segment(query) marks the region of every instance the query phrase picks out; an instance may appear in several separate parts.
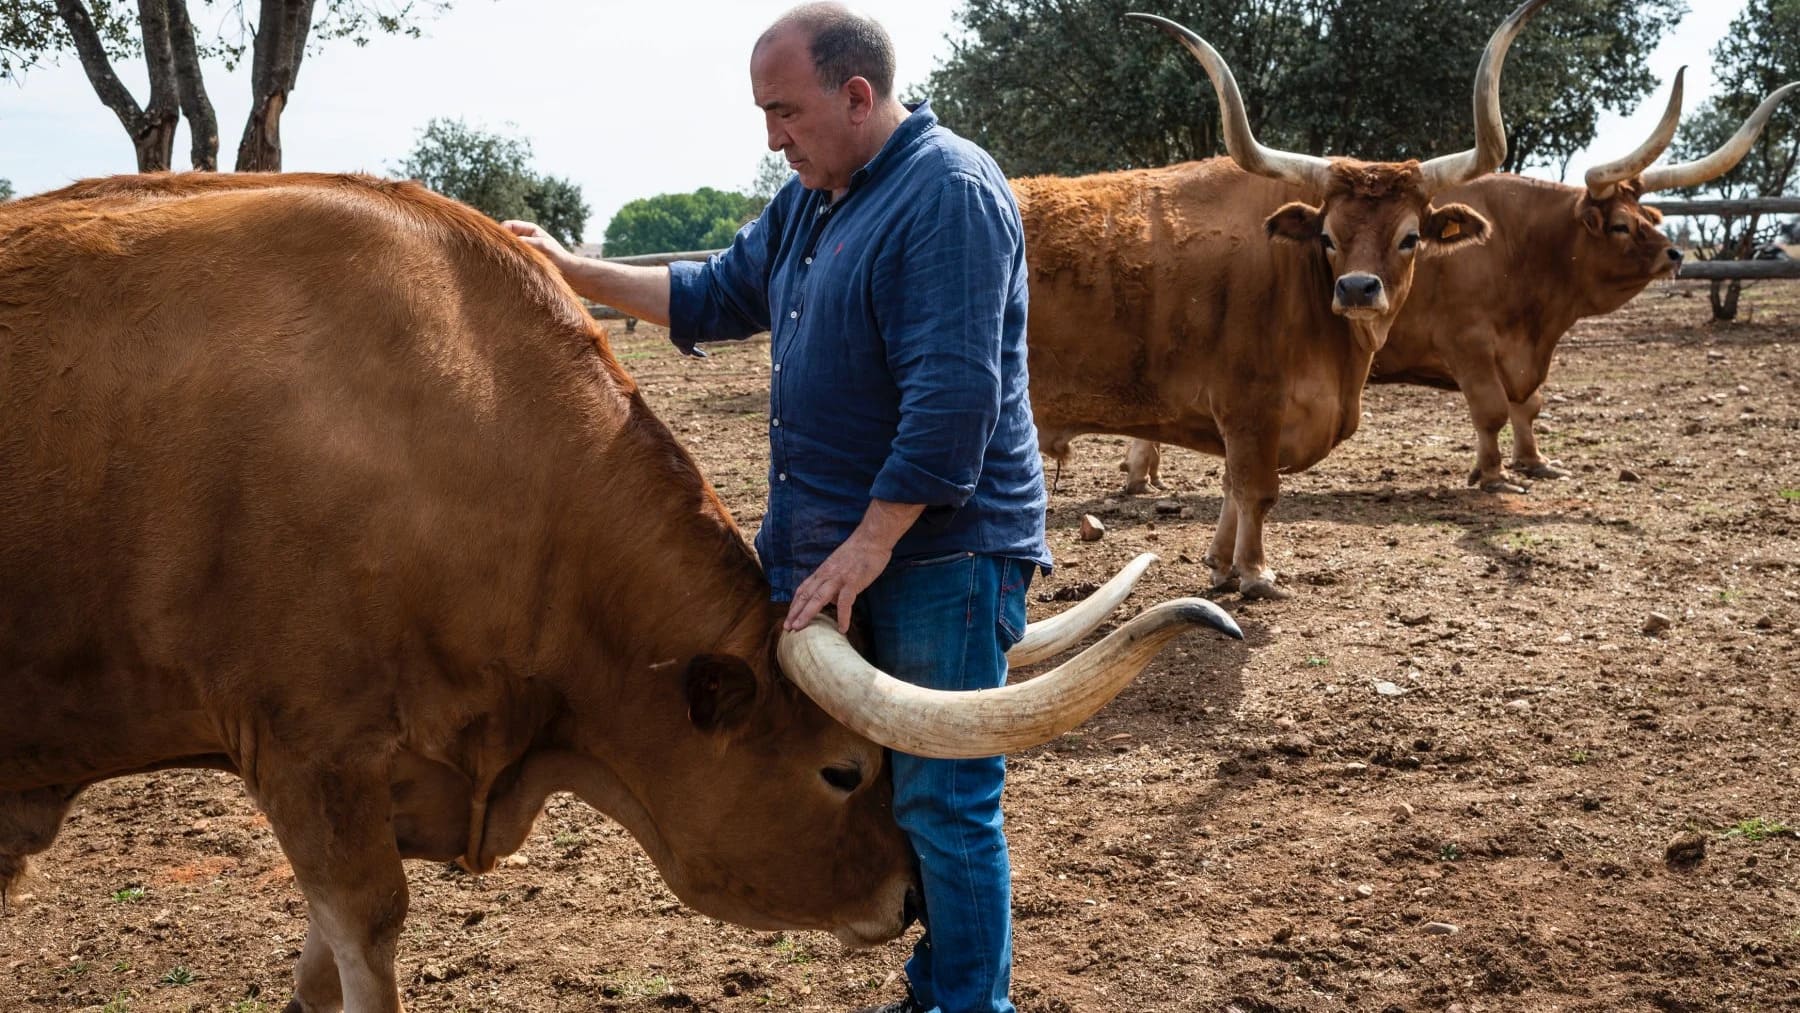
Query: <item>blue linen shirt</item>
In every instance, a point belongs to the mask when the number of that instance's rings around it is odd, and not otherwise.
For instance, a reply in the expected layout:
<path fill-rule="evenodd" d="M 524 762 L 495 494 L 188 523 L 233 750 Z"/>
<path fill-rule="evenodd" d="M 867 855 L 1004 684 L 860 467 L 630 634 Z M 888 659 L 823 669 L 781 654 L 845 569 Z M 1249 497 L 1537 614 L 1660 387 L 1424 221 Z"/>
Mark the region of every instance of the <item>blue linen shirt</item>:
<path fill-rule="evenodd" d="M 1050 566 L 1044 531 L 1046 493 L 1027 391 L 1027 269 L 1020 213 L 1004 176 L 986 152 L 941 126 L 927 104 L 919 104 L 869 163 L 857 171 L 839 202 L 790 180 L 756 220 L 741 228 L 728 249 L 703 263 L 671 263 L 671 341 L 692 355 L 695 344 L 771 332 L 769 504 L 755 543 L 777 601 L 790 600 L 798 585 L 852 534 L 873 498 L 927 508 L 893 550 L 896 560 L 966 552 L 1014 557 Z"/>

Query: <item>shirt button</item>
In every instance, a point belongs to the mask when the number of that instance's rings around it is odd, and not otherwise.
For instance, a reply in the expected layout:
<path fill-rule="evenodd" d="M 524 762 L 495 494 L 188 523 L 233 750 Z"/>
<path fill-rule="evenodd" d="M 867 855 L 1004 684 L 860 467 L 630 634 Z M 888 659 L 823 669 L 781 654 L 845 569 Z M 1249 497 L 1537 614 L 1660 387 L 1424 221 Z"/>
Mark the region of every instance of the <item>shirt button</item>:
<path fill-rule="evenodd" d="M 778 373 L 782 370 L 782 366 L 779 362 L 773 365 L 773 371 Z"/>
<path fill-rule="evenodd" d="M 804 264 L 809 265 L 813 262 L 813 257 L 809 256 L 804 259 Z"/>
<path fill-rule="evenodd" d="M 798 315 L 799 315 L 797 310 L 791 310 L 790 313 L 790 319 L 797 319 Z"/>
<path fill-rule="evenodd" d="M 780 419 L 776 418 L 772 420 L 772 427 L 779 427 L 781 424 Z"/>
<path fill-rule="evenodd" d="M 784 473 L 778 473 L 778 481 L 785 482 L 787 478 L 786 474 Z"/>

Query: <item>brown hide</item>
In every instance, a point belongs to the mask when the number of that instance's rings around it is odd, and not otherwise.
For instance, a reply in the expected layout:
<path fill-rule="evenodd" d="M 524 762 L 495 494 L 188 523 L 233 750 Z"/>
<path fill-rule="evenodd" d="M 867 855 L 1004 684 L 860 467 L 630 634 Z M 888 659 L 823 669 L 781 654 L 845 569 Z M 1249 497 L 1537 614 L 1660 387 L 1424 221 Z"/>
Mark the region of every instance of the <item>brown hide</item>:
<path fill-rule="evenodd" d="M 1433 213 L 1419 185 L 1417 164 L 1332 163 L 1333 185 L 1322 195 L 1244 172 L 1226 158 L 1161 168 L 1066 179 L 1036 178 L 1013 181 L 1024 218 L 1031 271 L 1029 335 L 1032 404 L 1044 448 L 1059 457 L 1082 432 L 1108 432 L 1170 442 L 1226 457 L 1226 502 L 1210 559 L 1218 584 L 1235 577 L 1266 592 L 1274 579 L 1263 563 L 1259 524 L 1277 494 L 1279 472 L 1307 469 L 1355 431 L 1370 361 L 1412 286 L 1413 261 L 1430 246 L 1478 243 L 1486 229 L 1480 217 Z M 1377 277 L 1386 300 L 1381 308 L 1334 313 L 1334 287 L 1339 277 Z M 1414 250 L 1403 241 L 1435 223 L 1440 231 Z"/>
<path fill-rule="evenodd" d="M 520 843 L 549 791 L 573 790 L 629 827 L 682 900 L 702 911 L 757 927 L 826 928 L 859 942 L 896 935 L 911 862 L 891 815 L 881 750 L 835 724 L 771 670 L 776 615 L 752 553 L 694 462 L 650 412 L 576 300 L 543 262 L 482 216 L 415 186 L 346 176 L 141 176 L 85 183 L 0 207 L 0 693 L 0 890 L 50 841 L 73 794 L 99 779 L 173 765 L 234 769 L 269 818 L 314 912 L 308 956 L 335 951 L 351 1008 L 393 1009 L 392 942 L 405 908 L 401 853 L 485 865 Z M 860 771 L 861 786 L 848 793 L 821 778 L 824 768 Z"/>
<path fill-rule="evenodd" d="M 1614 311 L 1657 278 L 1671 276 L 1678 263 L 1655 210 L 1640 207 L 1633 184 L 1621 184 L 1613 196 L 1597 201 L 1585 189 L 1511 175 L 1493 175 L 1449 191 L 1445 197 L 1475 207 L 1493 223 L 1495 233 L 1484 247 L 1455 257 L 1432 258 L 1420 266 L 1412 299 L 1400 314 L 1372 365 L 1371 382 L 1410 382 L 1463 390 L 1481 442 L 1470 481 L 1488 487 L 1504 486 L 1497 434 L 1510 418 L 1515 424 L 1515 467 L 1532 474 L 1550 467 L 1537 452 L 1530 426 L 1557 342 L 1577 320 Z"/>

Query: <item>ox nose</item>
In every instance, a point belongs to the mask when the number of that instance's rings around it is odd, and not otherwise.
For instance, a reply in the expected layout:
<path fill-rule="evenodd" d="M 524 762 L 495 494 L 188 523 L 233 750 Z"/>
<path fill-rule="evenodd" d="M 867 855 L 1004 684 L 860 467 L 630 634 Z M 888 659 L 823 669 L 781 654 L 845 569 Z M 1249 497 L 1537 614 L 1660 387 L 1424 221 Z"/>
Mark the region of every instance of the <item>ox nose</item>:
<path fill-rule="evenodd" d="M 1379 303 L 1382 293 L 1382 281 L 1372 274 L 1346 274 L 1336 281 L 1335 299 L 1339 306 L 1345 308 L 1353 308 L 1374 306 Z"/>

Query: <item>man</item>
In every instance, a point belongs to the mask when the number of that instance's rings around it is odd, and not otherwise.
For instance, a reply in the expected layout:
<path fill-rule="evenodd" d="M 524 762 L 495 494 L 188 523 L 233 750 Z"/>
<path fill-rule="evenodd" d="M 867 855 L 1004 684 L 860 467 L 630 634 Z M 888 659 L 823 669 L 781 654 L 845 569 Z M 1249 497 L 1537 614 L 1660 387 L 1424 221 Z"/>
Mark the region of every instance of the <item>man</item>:
<path fill-rule="evenodd" d="M 752 94 L 765 115 L 769 148 L 783 153 L 797 174 L 725 252 L 705 263 L 633 268 L 572 257 L 534 225 L 507 223 L 517 235 L 549 256 L 579 293 L 643 319 L 669 324 L 672 342 L 692 355 L 695 343 L 771 331 L 770 498 L 756 543 L 777 601 L 791 601 L 785 628 L 800 629 L 828 605 L 846 630 L 854 609 L 870 635 L 874 662 L 898 677 L 937 689 L 974 690 L 1005 683 L 1005 652 L 1024 631 L 1026 590 L 1035 570 L 1051 563 L 1042 528 L 1046 496 L 1028 399 L 1024 335 L 1027 281 L 1021 222 L 1006 179 L 985 152 L 938 125 L 926 104 L 910 111 L 893 98 L 893 46 L 879 24 L 838 4 L 808 4 L 784 14 L 758 39 L 751 57 Z M 883 1013 L 1010 1013 L 1010 873 L 1000 810 L 1003 758 L 948 762 L 893 755 L 895 810 L 921 861 L 926 929 L 907 965 L 909 993 Z"/>

